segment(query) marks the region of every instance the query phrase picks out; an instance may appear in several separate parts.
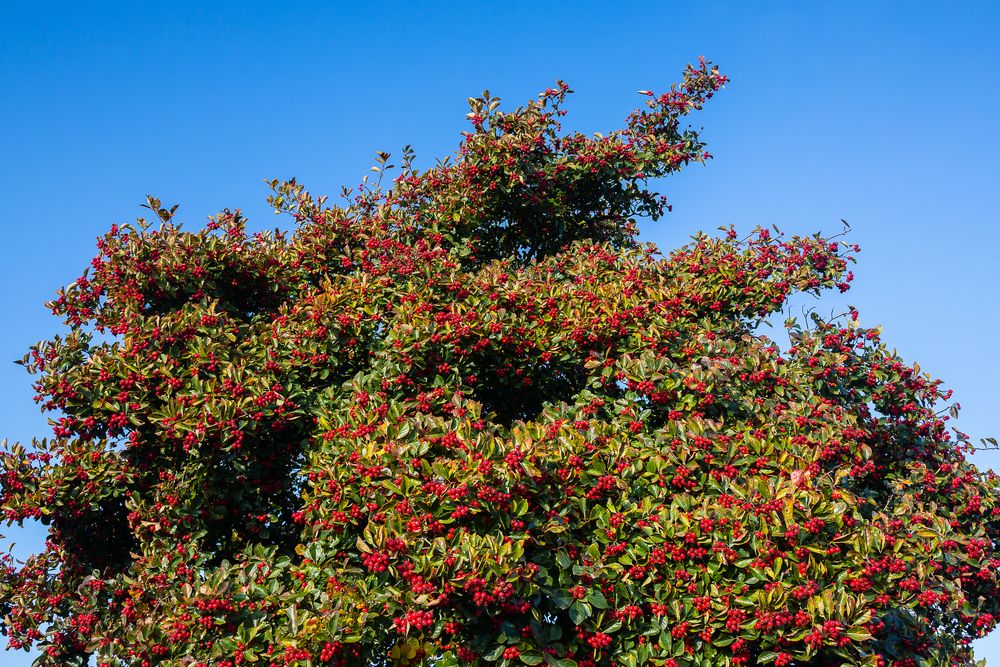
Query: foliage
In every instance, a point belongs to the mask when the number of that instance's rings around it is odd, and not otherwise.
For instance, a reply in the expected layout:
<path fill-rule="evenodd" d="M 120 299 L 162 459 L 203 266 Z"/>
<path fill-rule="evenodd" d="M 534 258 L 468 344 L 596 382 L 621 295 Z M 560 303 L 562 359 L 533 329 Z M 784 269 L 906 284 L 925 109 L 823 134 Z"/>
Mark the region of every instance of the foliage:
<path fill-rule="evenodd" d="M 224 211 L 199 232 L 184 232 L 156 198 L 148 202 L 160 221 L 111 228 L 89 270 L 50 305 L 69 325 L 65 334 L 33 347 L 23 363 L 37 378 L 38 401 L 53 417 L 53 437 L 3 449 L 0 503 L 9 524 L 38 519 L 49 527 L 47 548 L 21 565 L 7 558 L 0 578 L 3 630 L 13 647 L 41 646 L 40 665 L 151 665 L 554 665 L 970 665 L 970 640 L 992 629 L 999 613 L 997 479 L 963 460 L 967 440 L 946 430 L 941 385 L 902 361 L 851 313 L 840 319 L 788 324 L 792 347 L 784 352 L 754 330 L 794 294 L 848 288 L 853 246 L 822 237 L 703 235 L 665 257 L 636 241 L 636 217 L 658 218 L 668 206 L 646 183 L 708 157 L 698 134 L 681 126 L 727 79 L 703 62 L 608 136 L 564 133 L 558 124 L 568 87 L 561 83 L 521 109 L 505 113 L 489 94 L 471 101 L 471 126 L 455 159 L 419 172 L 408 149 L 390 188 L 380 186 L 390 156 L 380 153 L 376 177 L 335 207 L 292 182 L 271 181 L 273 207 L 295 217 L 293 233 L 248 234 L 241 213 Z"/>

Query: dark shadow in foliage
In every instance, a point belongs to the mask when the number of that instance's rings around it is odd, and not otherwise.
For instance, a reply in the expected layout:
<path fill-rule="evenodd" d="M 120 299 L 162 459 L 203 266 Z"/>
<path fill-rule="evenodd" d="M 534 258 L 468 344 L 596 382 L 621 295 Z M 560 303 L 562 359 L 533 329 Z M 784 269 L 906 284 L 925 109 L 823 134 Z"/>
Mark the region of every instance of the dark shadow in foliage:
<path fill-rule="evenodd" d="M 137 542 L 128 522 L 128 512 L 121 496 L 104 499 L 97 507 L 86 510 L 75 516 L 68 512 L 57 514 L 53 522 L 54 540 L 64 548 L 67 553 L 72 554 L 76 565 L 86 571 L 95 569 L 107 573 L 124 572 L 132 562 L 131 554 L 137 550 Z"/>
<path fill-rule="evenodd" d="M 508 428 L 517 420 L 528 422 L 537 418 L 546 403 L 572 402 L 575 395 L 585 388 L 588 378 L 586 372 L 581 364 L 558 362 L 541 362 L 528 370 L 521 366 L 522 373 L 518 375 L 512 367 L 499 367 L 486 361 L 480 368 L 485 368 L 477 376 L 477 382 L 473 385 L 472 397 L 483 405 L 483 414 L 493 413 L 492 421 Z"/>
<path fill-rule="evenodd" d="M 224 560 L 233 560 L 235 555 L 251 544 L 277 547 L 280 554 L 291 555 L 300 537 L 300 531 L 292 516 L 300 507 L 301 480 L 299 474 L 304 459 L 300 442 L 301 434 L 291 429 L 270 437 L 262 437 L 237 454 L 231 452 L 213 463 L 204 483 L 204 497 L 202 515 L 206 532 L 203 545 L 210 566 L 217 566 Z"/>
<path fill-rule="evenodd" d="M 635 187 L 625 183 L 608 184 L 605 178 L 583 176 L 570 187 L 563 183 L 546 184 L 547 194 L 538 191 L 539 183 L 518 184 L 516 194 L 505 193 L 492 196 L 494 201 L 484 204 L 486 213 L 478 223 L 475 242 L 477 265 L 492 261 L 516 259 L 519 264 L 528 265 L 563 251 L 574 242 L 585 240 L 597 243 L 609 243 L 616 249 L 634 246 L 634 226 L 630 219 L 637 214 L 655 215 L 655 207 L 644 201 L 645 207 L 637 207 L 636 200 L 644 199 Z M 488 189 L 483 196 L 491 196 Z"/>

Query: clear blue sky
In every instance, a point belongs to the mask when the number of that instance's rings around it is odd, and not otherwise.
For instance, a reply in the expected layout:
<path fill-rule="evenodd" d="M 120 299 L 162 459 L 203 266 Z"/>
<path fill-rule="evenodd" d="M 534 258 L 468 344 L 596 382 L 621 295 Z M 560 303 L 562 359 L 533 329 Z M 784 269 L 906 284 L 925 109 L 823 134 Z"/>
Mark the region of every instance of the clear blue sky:
<path fill-rule="evenodd" d="M 702 2 L 535 2 L 226 3 L 133 3 L 5 2 L 0 15 L 0 226 L 2 230 L 0 360 L 18 359 L 31 343 L 58 330 L 41 304 L 80 273 L 94 253 L 94 239 L 112 223 L 132 220 L 147 192 L 180 206 L 179 217 L 193 227 L 223 207 L 242 208 L 259 229 L 278 223 L 265 206 L 263 178 L 296 176 L 314 191 L 338 195 L 341 184 L 356 184 L 370 166 L 374 152 L 412 144 L 425 164 L 454 148 L 464 127 L 465 99 L 487 88 L 517 105 L 562 77 L 576 90 L 566 124 L 587 131 L 614 129 L 642 100 L 637 89 L 663 89 L 699 54 L 717 61 L 734 82 L 698 118 L 716 160 L 663 183 L 676 212 L 642 233 L 668 249 L 698 230 L 776 224 L 787 232 L 837 231 L 845 217 L 863 251 L 847 301 L 859 307 L 865 324 L 882 323 L 887 341 L 955 389 L 963 410 L 959 425 L 973 436 L 1000 435 L 1000 379 L 997 196 L 1000 101 L 1000 11 L 986 2 Z M 24 441 L 46 429 L 32 401 L 29 378 L 16 365 L 0 362 L 0 435 Z M 1000 638 L 979 644 L 990 665 L 1000 666 Z M 39 544 L 37 530 L 16 535 L 20 550 Z M 14 667 L 30 663 L 23 655 L 0 655 L 0 663 Z M 977 456 L 978 464 L 1000 469 L 1000 454 Z M 824 313 L 845 303 L 834 297 L 818 305 Z"/>

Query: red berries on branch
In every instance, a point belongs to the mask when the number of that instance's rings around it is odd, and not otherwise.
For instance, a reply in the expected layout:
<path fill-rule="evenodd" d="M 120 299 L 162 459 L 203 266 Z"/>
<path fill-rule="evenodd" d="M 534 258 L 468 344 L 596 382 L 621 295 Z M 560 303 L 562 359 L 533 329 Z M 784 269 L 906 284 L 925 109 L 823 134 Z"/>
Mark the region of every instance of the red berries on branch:
<path fill-rule="evenodd" d="M 561 130 L 569 86 L 560 82 L 520 109 L 506 112 L 490 93 L 470 101 L 470 123 L 454 159 L 420 171 L 406 148 L 397 169 L 379 152 L 374 176 L 334 207 L 293 181 L 272 181 L 270 203 L 295 223 L 289 232 L 250 234 L 239 211 L 224 211 L 200 231 L 182 230 L 172 209 L 149 197 L 157 222 L 111 228 L 87 272 L 50 303 L 67 331 L 33 347 L 22 363 L 35 376 L 38 403 L 52 415 L 52 437 L 0 451 L 0 508 L 8 522 L 42 520 L 50 529 L 46 549 L 25 563 L 0 562 L 0 627 L 12 647 L 42 646 L 42 665 L 162 665 L 555 665 L 562 667 L 729 665 L 971 665 L 970 640 L 992 630 L 1000 617 L 997 479 L 965 461 L 966 437 L 948 430 L 941 384 L 898 357 L 852 308 L 843 317 L 788 323 L 788 351 L 756 329 L 796 294 L 848 289 L 856 247 L 819 236 L 789 238 L 766 230 L 701 235 L 665 256 L 637 239 L 637 219 L 661 217 L 670 207 L 649 184 L 711 155 L 686 120 L 728 81 L 704 60 L 665 94 L 640 91 L 646 104 L 617 131 L 591 136 Z"/>

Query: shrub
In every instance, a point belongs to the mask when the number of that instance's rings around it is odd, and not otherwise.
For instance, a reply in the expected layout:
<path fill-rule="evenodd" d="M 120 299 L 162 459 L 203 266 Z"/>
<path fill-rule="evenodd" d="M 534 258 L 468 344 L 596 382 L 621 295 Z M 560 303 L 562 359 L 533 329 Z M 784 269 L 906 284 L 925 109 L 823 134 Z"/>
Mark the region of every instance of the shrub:
<path fill-rule="evenodd" d="M 853 310 L 838 319 L 789 324 L 788 351 L 754 331 L 795 293 L 848 288 L 853 247 L 821 236 L 702 235 L 666 256 L 637 240 L 636 218 L 659 218 L 670 206 L 647 183 L 709 156 L 698 134 L 681 124 L 727 81 L 704 61 L 608 136 L 562 132 L 559 122 L 568 87 L 561 82 L 524 107 L 507 113 L 490 94 L 471 100 L 470 124 L 456 158 L 420 172 L 408 148 L 390 187 L 381 185 L 390 157 L 380 153 L 376 178 L 333 207 L 294 181 L 272 181 L 270 203 L 296 220 L 292 233 L 248 234 L 242 214 L 225 210 L 197 232 L 183 231 L 159 200 L 148 199 L 159 222 L 111 227 L 90 269 L 50 305 L 67 323 L 66 334 L 34 346 L 22 362 L 37 379 L 38 402 L 53 415 L 53 437 L 4 449 L 0 502 L 8 523 L 41 520 L 50 531 L 45 550 L 21 565 L 6 559 L 0 584 L 4 631 L 13 647 L 40 646 L 49 665 L 210 665 L 621 665 L 970 665 L 969 640 L 992 630 L 998 614 L 997 479 L 965 462 L 966 436 L 953 437 L 938 410 L 951 393 L 891 352 Z"/>

